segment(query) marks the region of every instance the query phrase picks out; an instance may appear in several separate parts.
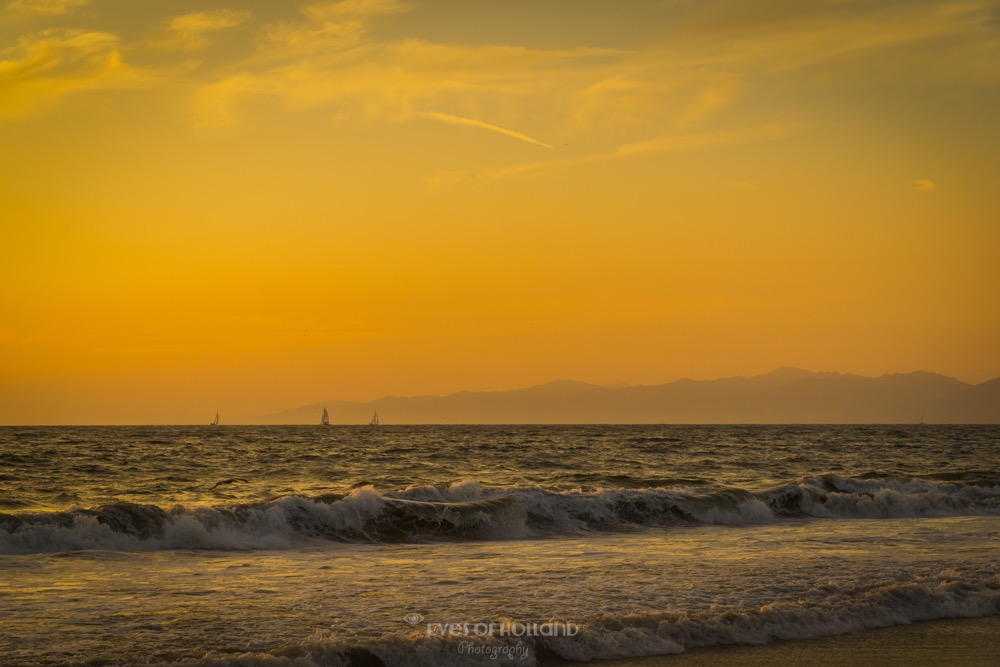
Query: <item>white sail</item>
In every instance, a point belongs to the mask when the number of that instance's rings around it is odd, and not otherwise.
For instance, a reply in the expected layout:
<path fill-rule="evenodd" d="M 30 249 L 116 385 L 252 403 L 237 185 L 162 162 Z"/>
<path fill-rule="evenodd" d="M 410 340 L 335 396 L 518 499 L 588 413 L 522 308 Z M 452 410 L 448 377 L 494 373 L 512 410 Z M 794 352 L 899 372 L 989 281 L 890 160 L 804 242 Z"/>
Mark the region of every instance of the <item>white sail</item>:
<path fill-rule="evenodd" d="M 370 426 L 376 426 L 380 424 L 379 418 L 378 414 L 376 410 L 372 419 L 369 423 Z"/>
<path fill-rule="evenodd" d="M 320 424 L 326 426 L 330 425 L 330 422 L 328 410 L 324 407 Z"/>
<path fill-rule="evenodd" d="M 212 421 L 210 425 L 218 425 L 220 420 L 220 417 L 218 412 L 217 412 L 213 421 Z"/>

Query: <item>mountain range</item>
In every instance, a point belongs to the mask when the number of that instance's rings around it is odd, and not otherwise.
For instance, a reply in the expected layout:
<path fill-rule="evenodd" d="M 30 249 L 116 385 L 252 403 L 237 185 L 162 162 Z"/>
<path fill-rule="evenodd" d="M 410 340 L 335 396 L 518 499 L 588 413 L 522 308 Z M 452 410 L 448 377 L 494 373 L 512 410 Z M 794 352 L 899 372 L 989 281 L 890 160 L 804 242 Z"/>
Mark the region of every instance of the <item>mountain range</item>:
<path fill-rule="evenodd" d="M 662 385 L 610 387 L 565 380 L 510 391 L 460 392 L 444 396 L 388 397 L 368 402 L 331 401 L 304 406 L 259 418 L 262 423 L 318 423 L 323 407 L 329 408 L 334 423 L 349 424 L 367 423 L 376 409 L 385 424 L 680 423 L 932 423 L 1000 423 L 1000 378 L 974 385 L 936 373 L 917 372 L 869 377 L 782 367 L 765 375 L 707 380 L 682 379 Z"/>

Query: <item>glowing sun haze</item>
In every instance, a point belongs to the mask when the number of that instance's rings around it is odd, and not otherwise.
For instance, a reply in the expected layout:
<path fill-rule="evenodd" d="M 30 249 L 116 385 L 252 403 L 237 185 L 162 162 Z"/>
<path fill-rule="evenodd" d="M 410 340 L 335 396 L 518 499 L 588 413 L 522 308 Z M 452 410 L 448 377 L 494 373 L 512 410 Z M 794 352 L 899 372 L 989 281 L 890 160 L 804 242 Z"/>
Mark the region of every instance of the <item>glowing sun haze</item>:
<path fill-rule="evenodd" d="M 10 0 L 0 6 L 0 280 L 0 423 L 204 422 L 218 409 L 233 420 L 323 400 L 514 388 L 566 377 L 596 383 L 649 383 L 765 372 L 784 365 L 873 375 L 924 369 L 978 382 L 1000 375 L 1000 210 L 996 197 L 1000 137 L 1000 1 L 729 0 L 363 1 L 324 2 L 137 0 Z"/>

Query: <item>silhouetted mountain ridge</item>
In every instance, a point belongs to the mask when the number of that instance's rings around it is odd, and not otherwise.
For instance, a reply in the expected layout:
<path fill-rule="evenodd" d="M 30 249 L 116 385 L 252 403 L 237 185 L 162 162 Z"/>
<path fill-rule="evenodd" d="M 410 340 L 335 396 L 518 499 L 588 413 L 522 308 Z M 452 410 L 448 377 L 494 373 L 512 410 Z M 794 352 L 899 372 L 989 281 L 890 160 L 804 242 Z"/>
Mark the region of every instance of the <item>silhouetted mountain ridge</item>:
<path fill-rule="evenodd" d="M 917 423 L 922 419 L 929 423 L 1000 423 L 1000 378 L 974 385 L 940 374 L 923 371 L 887 374 L 876 378 L 829 372 L 815 372 L 794 368 L 783 368 L 755 377 L 738 376 L 713 380 L 683 379 L 660 385 L 608 387 L 570 380 L 559 380 L 518 390 L 479 392 L 464 391 L 444 396 L 388 397 L 370 402 L 329 401 L 282 412 L 260 419 L 269 423 L 318 423 L 323 406 L 329 408 L 334 423 L 366 423 L 376 408 L 385 424 L 455 423 Z"/>

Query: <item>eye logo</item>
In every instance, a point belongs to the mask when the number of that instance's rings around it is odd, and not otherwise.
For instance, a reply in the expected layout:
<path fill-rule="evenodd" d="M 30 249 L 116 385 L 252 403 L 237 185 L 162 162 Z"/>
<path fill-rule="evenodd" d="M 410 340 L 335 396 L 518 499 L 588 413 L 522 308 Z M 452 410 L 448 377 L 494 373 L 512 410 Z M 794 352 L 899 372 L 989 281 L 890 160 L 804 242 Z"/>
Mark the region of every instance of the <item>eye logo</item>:
<path fill-rule="evenodd" d="M 415 625 L 423 621 L 423 616 L 419 614 L 415 613 L 409 613 L 402 619 L 408 623 L 408 624 Z"/>

